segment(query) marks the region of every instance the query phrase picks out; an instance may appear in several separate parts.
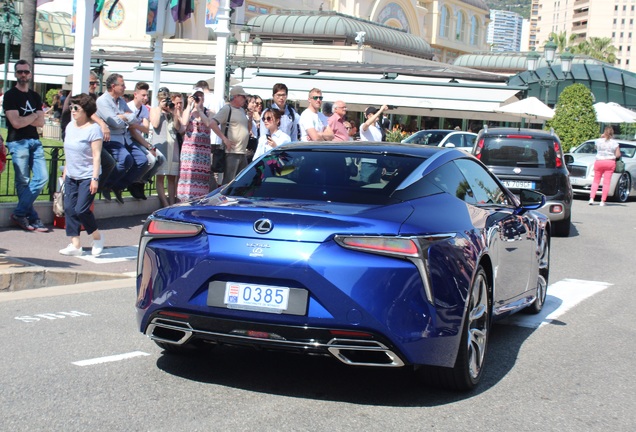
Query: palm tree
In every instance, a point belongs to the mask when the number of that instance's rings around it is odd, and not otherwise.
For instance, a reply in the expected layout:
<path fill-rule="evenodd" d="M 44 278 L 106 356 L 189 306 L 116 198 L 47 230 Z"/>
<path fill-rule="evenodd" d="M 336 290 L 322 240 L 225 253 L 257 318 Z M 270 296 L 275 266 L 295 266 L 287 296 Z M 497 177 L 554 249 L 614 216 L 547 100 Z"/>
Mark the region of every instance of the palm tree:
<path fill-rule="evenodd" d="M 611 64 L 615 63 L 617 49 L 614 45 L 613 47 L 611 38 L 590 37 L 590 38 L 574 46 L 572 50 L 574 54 L 582 54 Z"/>
<path fill-rule="evenodd" d="M 568 38 L 567 34 L 568 33 L 564 31 L 557 34 L 554 32 L 550 33 L 549 37 L 557 44 L 557 52 L 560 53 L 564 52 L 567 47 L 572 47 L 577 37 L 575 34 L 571 34 Z"/>
<path fill-rule="evenodd" d="M 28 61 L 32 68 L 34 67 L 34 56 L 35 52 L 34 45 L 35 37 L 36 15 L 37 2 L 33 0 L 23 0 L 22 31 L 21 39 L 20 58 Z"/>

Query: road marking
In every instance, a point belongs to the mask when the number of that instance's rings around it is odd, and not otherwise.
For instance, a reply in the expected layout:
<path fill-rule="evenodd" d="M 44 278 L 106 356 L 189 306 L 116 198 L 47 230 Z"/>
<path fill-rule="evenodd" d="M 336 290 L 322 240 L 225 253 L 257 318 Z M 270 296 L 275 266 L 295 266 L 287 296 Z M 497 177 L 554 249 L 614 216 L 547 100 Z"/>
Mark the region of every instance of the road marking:
<path fill-rule="evenodd" d="M 564 279 L 553 284 L 548 287 L 546 302 L 542 311 L 536 315 L 515 314 L 501 321 L 501 323 L 508 325 L 513 325 L 530 328 L 537 328 L 550 323 L 584 300 L 602 291 L 613 284 L 603 282 L 579 280 L 573 279 Z"/>
<path fill-rule="evenodd" d="M 151 354 L 139 351 L 133 352 L 115 355 L 103 357 L 72 362 L 72 364 L 79 366 L 88 366 L 110 362 L 114 362 L 128 359 L 141 356 L 148 356 Z"/>
<path fill-rule="evenodd" d="M 124 246 L 122 247 L 106 247 L 99 256 L 93 256 L 89 253 L 85 253 L 77 258 L 79 258 L 93 263 L 102 264 L 108 264 L 116 262 L 132 261 L 137 259 L 138 250 L 138 246 Z"/>

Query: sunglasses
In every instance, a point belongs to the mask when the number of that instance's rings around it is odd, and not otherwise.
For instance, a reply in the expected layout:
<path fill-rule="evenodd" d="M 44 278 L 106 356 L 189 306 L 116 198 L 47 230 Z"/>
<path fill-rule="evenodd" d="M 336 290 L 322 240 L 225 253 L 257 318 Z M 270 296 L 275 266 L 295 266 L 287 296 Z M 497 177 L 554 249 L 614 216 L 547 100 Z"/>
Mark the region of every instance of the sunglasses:
<path fill-rule="evenodd" d="M 319 100 L 321 101 L 325 98 L 322 96 L 312 96 L 311 98 L 314 100 Z"/>
<path fill-rule="evenodd" d="M 89 85 L 93 86 L 94 85 L 98 85 L 99 82 L 97 81 L 89 81 Z"/>
<path fill-rule="evenodd" d="M 274 121 L 274 118 L 271 116 L 264 116 L 263 119 L 265 121 Z"/>
<path fill-rule="evenodd" d="M 78 105 L 71 105 L 70 109 L 74 112 L 80 111 L 83 109 Z"/>
<path fill-rule="evenodd" d="M 15 73 L 18 74 L 22 74 L 27 75 L 31 73 L 31 71 L 29 70 L 16 70 Z"/>

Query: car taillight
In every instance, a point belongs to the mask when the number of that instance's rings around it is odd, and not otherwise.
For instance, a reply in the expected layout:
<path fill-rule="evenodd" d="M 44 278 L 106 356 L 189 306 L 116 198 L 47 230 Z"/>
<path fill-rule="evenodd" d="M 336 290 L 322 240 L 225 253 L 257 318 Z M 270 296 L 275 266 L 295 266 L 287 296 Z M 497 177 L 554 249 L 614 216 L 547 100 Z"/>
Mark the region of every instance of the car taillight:
<path fill-rule="evenodd" d="M 372 236 L 366 237 L 344 237 L 337 237 L 336 241 L 345 247 L 364 251 L 392 255 L 416 257 L 420 254 L 416 243 L 413 239 L 408 238 Z"/>
<path fill-rule="evenodd" d="M 562 157 L 561 148 L 558 142 L 554 141 L 554 149 L 556 156 L 556 166 L 557 168 L 561 168 L 563 166 L 562 161 Z"/>
<path fill-rule="evenodd" d="M 164 236 L 194 236 L 201 232 L 202 228 L 200 225 L 189 224 L 157 219 L 153 219 L 148 225 L 146 231 L 147 235 Z"/>
<path fill-rule="evenodd" d="M 481 154 L 484 146 L 484 138 L 483 138 L 481 139 L 480 139 L 475 150 L 475 156 L 479 159 L 481 158 Z"/>

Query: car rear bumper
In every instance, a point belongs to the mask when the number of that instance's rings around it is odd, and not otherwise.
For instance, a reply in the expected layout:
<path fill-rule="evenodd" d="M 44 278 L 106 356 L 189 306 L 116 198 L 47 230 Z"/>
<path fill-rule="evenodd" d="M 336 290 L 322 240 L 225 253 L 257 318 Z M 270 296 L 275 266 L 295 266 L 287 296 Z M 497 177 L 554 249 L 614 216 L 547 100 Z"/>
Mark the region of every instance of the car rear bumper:
<path fill-rule="evenodd" d="M 550 221 L 560 221 L 565 220 L 569 218 L 571 213 L 571 201 L 569 202 L 557 200 L 548 200 L 545 205 L 538 210 L 540 212 L 550 219 Z"/>
<path fill-rule="evenodd" d="M 179 313 L 166 313 L 158 312 L 151 317 L 150 322 L 144 333 L 155 341 L 177 345 L 200 342 L 212 344 L 223 344 L 253 347 L 259 349 L 274 349 L 294 352 L 332 356 L 345 364 L 357 366 L 400 367 L 406 365 L 403 357 L 391 343 L 380 336 L 360 330 L 352 331 L 344 329 L 331 329 L 303 326 L 284 326 L 254 322 L 224 319 Z"/>

